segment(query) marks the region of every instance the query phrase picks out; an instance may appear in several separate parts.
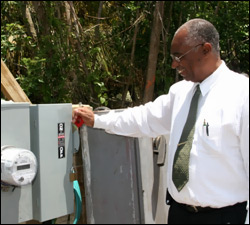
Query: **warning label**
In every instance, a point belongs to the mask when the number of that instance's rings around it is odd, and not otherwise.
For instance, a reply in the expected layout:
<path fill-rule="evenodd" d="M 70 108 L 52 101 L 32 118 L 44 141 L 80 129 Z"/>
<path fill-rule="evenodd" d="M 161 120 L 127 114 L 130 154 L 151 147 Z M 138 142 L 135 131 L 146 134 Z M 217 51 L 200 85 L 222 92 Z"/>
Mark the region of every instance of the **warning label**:
<path fill-rule="evenodd" d="M 64 158 L 65 158 L 65 123 L 58 123 L 58 157 L 59 159 Z"/>

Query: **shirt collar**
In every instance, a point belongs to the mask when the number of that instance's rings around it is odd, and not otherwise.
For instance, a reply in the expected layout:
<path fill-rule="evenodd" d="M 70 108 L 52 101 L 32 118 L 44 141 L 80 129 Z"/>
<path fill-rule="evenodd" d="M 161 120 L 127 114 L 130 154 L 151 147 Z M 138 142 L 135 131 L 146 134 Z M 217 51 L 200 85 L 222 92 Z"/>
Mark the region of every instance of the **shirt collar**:
<path fill-rule="evenodd" d="M 218 81 L 219 76 L 223 70 L 225 70 L 227 67 L 224 61 L 222 59 L 222 62 L 220 66 L 209 76 L 206 79 L 200 83 L 196 83 L 195 86 L 198 84 L 200 85 L 200 88 L 202 96 L 205 96 L 213 87 L 216 83 L 217 79 Z"/>

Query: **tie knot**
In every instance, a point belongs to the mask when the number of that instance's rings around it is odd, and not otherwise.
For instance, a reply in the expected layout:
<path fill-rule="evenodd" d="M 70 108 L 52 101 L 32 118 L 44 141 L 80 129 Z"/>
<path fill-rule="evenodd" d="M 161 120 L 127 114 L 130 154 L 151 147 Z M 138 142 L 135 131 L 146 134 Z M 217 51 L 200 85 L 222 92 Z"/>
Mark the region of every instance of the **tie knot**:
<path fill-rule="evenodd" d="M 201 93 L 200 87 L 198 84 L 196 87 L 196 90 L 193 96 L 193 99 L 197 99 L 198 102 L 198 99 Z"/>
<path fill-rule="evenodd" d="M 200 95 L 201 91 L 199 83 L 196 87 L 196 89 L 195 93 L 199 93 Z"/>

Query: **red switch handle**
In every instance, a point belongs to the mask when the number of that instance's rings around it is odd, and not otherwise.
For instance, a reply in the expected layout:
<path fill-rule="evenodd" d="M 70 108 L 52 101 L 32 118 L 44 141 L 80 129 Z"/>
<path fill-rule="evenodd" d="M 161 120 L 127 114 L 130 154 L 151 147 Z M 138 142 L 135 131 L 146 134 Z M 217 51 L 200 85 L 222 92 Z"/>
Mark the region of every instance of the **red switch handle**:
<path fill-rule="evenodd" d="M 84 122 L 81 117 L 78 117 L 75 122 L 74 124 L 79 128 L 80 127 L 84 124 Z"/>

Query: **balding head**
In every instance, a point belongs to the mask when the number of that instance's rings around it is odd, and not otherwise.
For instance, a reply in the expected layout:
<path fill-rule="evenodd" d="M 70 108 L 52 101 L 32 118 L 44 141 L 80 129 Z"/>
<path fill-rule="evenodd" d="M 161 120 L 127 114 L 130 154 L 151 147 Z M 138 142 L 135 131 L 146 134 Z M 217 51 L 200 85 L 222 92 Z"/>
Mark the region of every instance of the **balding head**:
<path fill-rule="evenodd" d="M 186 33 L 186 37 L 184 39 L 185 44 L 191 46 L 193 46 L 197 44 L 202 43 L 209 42 L 212 46 L 212 51 L 218 56 L 220 55 L 219 36 L 219 34 L 215 27 L 209 22 L 203 19 L 193 19 L 191 20 L 190 20 L 184 24 L 176 31 L 175 36 L 179 36 L 179 34 L 183 34 L 183 32 Z"/>
<path fill-rule="evenodd" d="M 217 31 L 213 25 L 209 22 L 205 20 L 201 19 L 194 19 L 189 21 L 184 24 L 177 30 L 173 39 L 171 45 L 172 68 L 177 70 L 178 72 L 185 80 L 195 82 L 201 82 L 209 76 L 218 68 L 221 63 L 219 47 L 219 35 Z"/>

